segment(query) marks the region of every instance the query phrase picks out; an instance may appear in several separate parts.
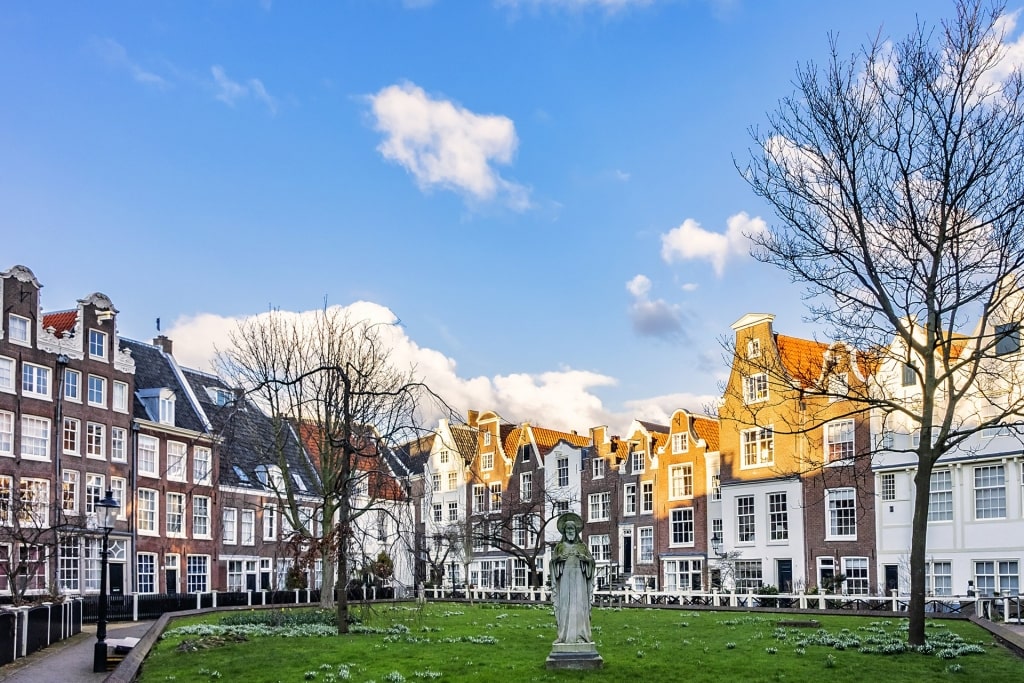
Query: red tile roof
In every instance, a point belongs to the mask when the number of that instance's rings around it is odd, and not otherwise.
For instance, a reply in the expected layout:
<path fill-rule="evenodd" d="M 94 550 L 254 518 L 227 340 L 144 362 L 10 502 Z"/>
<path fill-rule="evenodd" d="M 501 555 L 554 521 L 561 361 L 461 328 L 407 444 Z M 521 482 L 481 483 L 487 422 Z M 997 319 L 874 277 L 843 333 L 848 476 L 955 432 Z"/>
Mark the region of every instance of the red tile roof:
<path fill-rule="evenodd" d="M 775 336 L 782 363 L 790 377 L 805 387 L 815 385 L 822 374 L 824 362 L 824 353 L 829 348 L 827 344 L 819 342 L 791 337 L 779 334 Z"/>
<path fill-rule="evenodd" d="M 65 333 L 74 329 L 77 319 L 77 310 L 68 310 L 49 313 L 44 315 L 43 320 L 43 329 L 54 328 L 54 334 L 59 337 Z"/>
<path fill-rule="evenodd" d="M 702 417 L 694 416 L 693 427 L 697 436 L 706 442 L 708 451 L 715 451 L 719 450 L 719 434 L 720 427 L 718 421 Z"/>

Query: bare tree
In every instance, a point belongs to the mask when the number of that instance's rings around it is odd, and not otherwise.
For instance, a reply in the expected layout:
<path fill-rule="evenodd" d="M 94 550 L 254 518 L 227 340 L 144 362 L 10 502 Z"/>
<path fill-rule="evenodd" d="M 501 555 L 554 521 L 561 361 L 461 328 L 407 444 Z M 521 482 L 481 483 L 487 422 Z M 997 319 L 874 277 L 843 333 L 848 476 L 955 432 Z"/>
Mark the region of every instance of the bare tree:
<path fill-rule="evenodd" d="M 779 267 L 807 286 L 811 319 L 827 326 L 829 337 L 875 355 L 873 367 L 879 377 L 907 368 L 918 386 L 912 398 L 880 381 L 871 392 L 845 396 L 882 424 L 908 423 L 920 430 L 920 444 L 909 450 L 918 462 L 911 554 L 910 644 L 924 643 L 925 565 L 929 479 L 935 462 L 978 430 L 1005 421 L 1018 421 L 1024 411 L 1024 396 L 1007 388 L 1019 383 L 1019 371 L 1002 351 L 1008 337 L 1016 337 L 1022 309 L 1016 290 L 1024 256 L 1024 80 L 1003 45 L 1002 5 L 984 6 L 981 0 L 958 0 L 955 18 L 934 28 L 921 23 L 909 36 L 893 44 L 880 36 L 848 59 L 841 56 L 834 39 L 829 62 L 798 67 L 794 94 L 781 100 L 765 131 L 752 131 L 758 147 L 743 172 L 754 191 L 774 208 L 779 221 L 766 232 L 752 235 L 756 258 Z M 835 390 L 818 386 L 819 396 Z"/>
<path fill-rule="evenodd" d="M 267 460 L 283 472 L 276 491 L 293 529 L 303 530 L 299 501 L 304 494 L 316 496 L 318 522 L 323 535 L 315 541 L 324 565 L 323 604 L 329 605 L 335 582 L 340 583 L 337 604 L 339 634 L 348 630 L 348 604 L 345 586 L 349 573 L 348 547 L 353 537 L 355 521 L 370 511 L 380 509 L 386 489 L 394 484 L 382 454 L 389 448 L 416 438 L 424 421 L 450 412 L 416 375 L 414 368 L 399 368 L 390 358 L 390 326 L 352 318 L 336 306 L 300 316 L 276 310 L 241 322 L 231 336 L 231 347 L 218 355 L 219 371 L 276 420 L 275 444 L 266 451 Z M 309 492 L 298 491 L 290 470 L 296 461 L 287 457 L 287 440 L 290 427 L 295 424 L 309 453 L 317 490 Z"/>
<path fill-rule="evenodd" d="M 18 488 L 12 488 L 11 477 L 1 477 L 0 482 L 0 573 L 5 577 L 14 605 L 24 604 L 28 590 L 51 590 L 51 586 L 39 585 L 34 577 L 45 576 L 45 568 L 52 558 L 56 556 L 61 533 L 76 531 L 81 534 L 81 529 L 73 530 L 66 520 L 60 505 L 51 505 L 40 480 L 23 480 Z"/>

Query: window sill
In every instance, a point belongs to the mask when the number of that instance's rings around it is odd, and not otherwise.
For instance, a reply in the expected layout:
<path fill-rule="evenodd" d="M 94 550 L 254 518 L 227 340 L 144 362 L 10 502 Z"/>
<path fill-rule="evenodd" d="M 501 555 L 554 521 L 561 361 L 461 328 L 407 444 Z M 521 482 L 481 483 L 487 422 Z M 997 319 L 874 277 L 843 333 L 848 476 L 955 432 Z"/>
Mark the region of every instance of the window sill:
<path fill-rule="evenodd" d="M 41 394 L 33 392 L 23 391 L 22 394 L 22 398 L 31 398 L 39 400 L 47 401 L 51 401 L 51 398 L 49 394 Z"/>
<path fill-rule="evenodd" d="M 22 460 L 26 460 L 40 462 L 50 462 L 49 456 L 42 456 L 28 455 L 23 453 L 20 456 Z"/>

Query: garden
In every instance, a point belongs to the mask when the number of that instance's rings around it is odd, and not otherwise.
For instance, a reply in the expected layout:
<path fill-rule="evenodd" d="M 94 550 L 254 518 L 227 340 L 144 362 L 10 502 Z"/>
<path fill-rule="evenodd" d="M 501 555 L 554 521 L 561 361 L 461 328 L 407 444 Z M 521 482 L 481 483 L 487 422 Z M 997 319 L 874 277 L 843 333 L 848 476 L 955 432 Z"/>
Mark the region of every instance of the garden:
<path fill-rule="evenodd" d="M 402 683 L 497 680 L 506 681 L 719 681 L 886 681 L 955 680 L 1021 681 L 1024 663 L 982 629 L 965 620 L 930 620 L 927 645 L 913 650 L 906 645 L 906 620 L 838 615 L 808 615 L 663 609 L 595 608 L 592 617 L 594 639 L 606 666 L 598 672 L 546 671 L 545 661 L 555 634 L 554 618 L 549 605 L 434 603 L 426 604 L 378 604 L 354 609 L 350 635 L 336 635 L 332 611 L 292 608 L 222 612 L 173 621 L 146 660 L 139 679 L 144 683 L 201 681 Z"/>

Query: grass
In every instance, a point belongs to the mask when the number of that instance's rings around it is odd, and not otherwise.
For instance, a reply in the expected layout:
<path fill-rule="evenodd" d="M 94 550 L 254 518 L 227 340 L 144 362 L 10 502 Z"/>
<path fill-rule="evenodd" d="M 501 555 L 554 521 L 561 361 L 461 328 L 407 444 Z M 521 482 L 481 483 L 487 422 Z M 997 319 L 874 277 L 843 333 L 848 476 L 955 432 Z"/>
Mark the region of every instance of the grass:
<path fill-rule="evenodd" d="M 898 650 L 905 639 L 905 620 L 844 616 L 817 616 L 820 628 L 778 628 L 776 621 L 793 617 L 760 613 L 641 609 L 595 609 L 592 618 L 595 643 L 606 664 L 603 670 L 594 672 L 546 671 L 544 663 L 554 637 L 554 618 L 549 607 L 433 603 L 421 608 L 413 605 L 378 605 L 363 614 L 362 626 L 371 633 L 350 634 L 346 637 L 305 635 L 330 615 L 318 616 L 315 610 L 230 612 L 231 622 L 261 620 L 248 634 L 194 635 L 172 632 L 180 627 L 219 624 L 225 613 L 174 621 L 146 661 L 139 679 L 144 683 L 175 681 L 317 682 L 398 683 L 477 681 L 527 682 L 570 681 L 752 681 L 907 682 L 949 680 L 1021 681 L 1022 662 L 970 622 L 946 620 L 929 622 L 930 653 L 880 654 L 886 650 Z"/>

